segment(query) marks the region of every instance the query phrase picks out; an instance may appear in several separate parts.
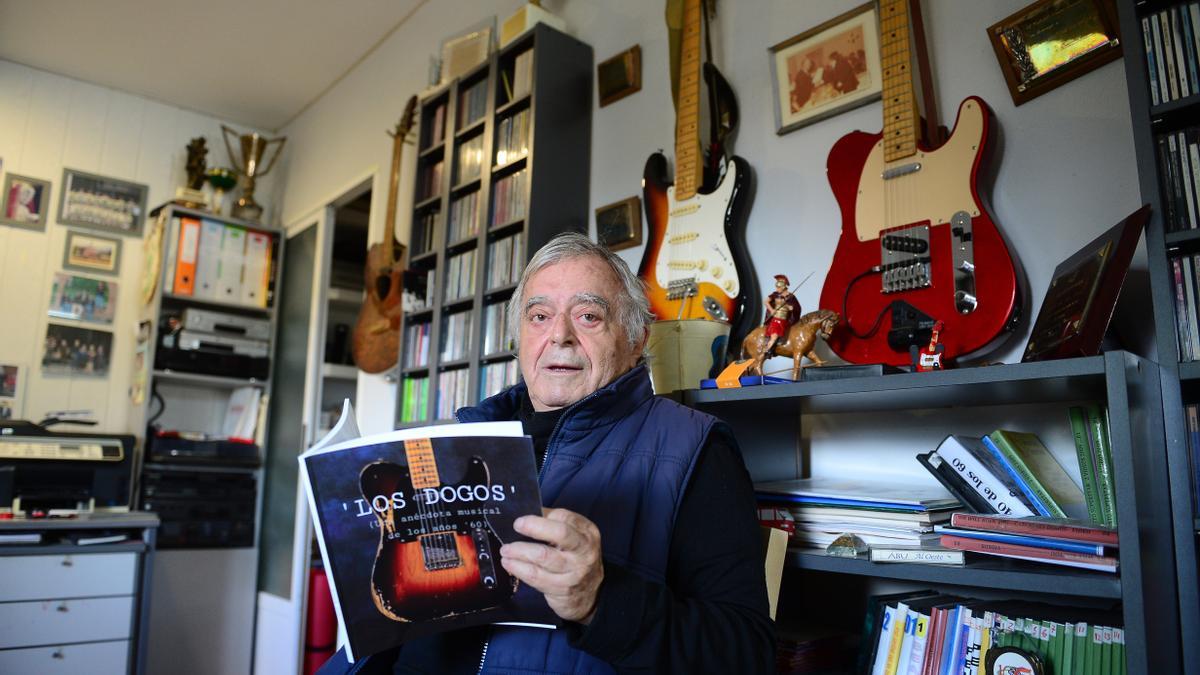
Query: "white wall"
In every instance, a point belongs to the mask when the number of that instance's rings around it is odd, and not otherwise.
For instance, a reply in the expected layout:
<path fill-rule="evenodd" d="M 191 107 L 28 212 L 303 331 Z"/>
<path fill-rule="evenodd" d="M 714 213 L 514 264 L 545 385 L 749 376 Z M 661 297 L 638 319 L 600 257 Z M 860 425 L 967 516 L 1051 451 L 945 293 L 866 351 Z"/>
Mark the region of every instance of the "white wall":
<path fill-rule="evenodd" d="M 111 327 L 81 324 L 114 332 L 112 359 L 107 377 L 42 376 L 40 369 L 53 274 L 61 270 L 67 228 L 56 222 L 64 166 L 148 185 L 148 206 L 152 208 L 172 198 L 176 187 L 185 184 L 186 146 L 191 138 L 202 135 L 207 138 L 208 165 L 230 165 L 221 136 L 221 120 L 143 98 L 0 60 L 0 153 L 5 171 L 51 181 L 49 219 L 43 233 L 0 225 L 0 363 L 25 365 L 30 376 L 25 386 L 22 417 L 37 420 L 49 410 L 88 409 L 100 423 L 98 430 L 143 434 L 143 430 L 130 429 L 129 397 L 142 263 L 142 238 L 123 236 L 119 277 L 96 276 L 118 283 L 115 320 Z M 266 207 L 266 223 L 276 211 L 275 176 L 271 174 L 260 182 L 255 198 Z M 244 133 L 254 130 L 230 123 Z"/>

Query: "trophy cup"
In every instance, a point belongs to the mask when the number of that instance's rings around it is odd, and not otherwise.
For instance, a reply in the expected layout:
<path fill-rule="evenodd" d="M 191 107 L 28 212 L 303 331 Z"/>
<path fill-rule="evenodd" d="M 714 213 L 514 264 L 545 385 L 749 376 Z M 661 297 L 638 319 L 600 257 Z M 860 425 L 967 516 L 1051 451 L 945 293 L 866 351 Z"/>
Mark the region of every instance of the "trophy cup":
<path fill-rule="evenodd" d="M 245 177 L 246 182 L 243 194 L 232 207 L 231 213 L 233 217 L 251 221 L 259 221 L 263 208 L 253 200 L 253 193 L 257 178 L 268 173 L 280 156 L 286 137 L 267 139 L 256 133 L 238 135 L 236 131 L 221 124 L 224 139 L 230 159 L 233 163 L 238 174 Z M 261 168 L 264 153 L 272 143 L 279 143 L 275 153 L 265 169 Z M 241 154 L 239 159 L 228 141 L 231 133 L 240 141 Z"/>

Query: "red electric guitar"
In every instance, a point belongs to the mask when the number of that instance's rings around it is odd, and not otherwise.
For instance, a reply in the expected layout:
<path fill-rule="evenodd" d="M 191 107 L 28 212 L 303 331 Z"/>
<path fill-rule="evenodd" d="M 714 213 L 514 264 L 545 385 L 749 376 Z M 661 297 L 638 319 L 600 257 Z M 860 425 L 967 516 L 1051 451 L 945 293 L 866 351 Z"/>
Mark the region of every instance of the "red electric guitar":
<path fill-rule="evenodd" d="M 821 294 L 820 307 L 840 311 L 845 320 L 827 342 L 834 352 L 849 362 L 906 365 L 910 362 L 909 346 L 927 344 L 934 322 L 942 321 L 943 358 L 951 359 L 982 350 L 1012 327 L 1018 303 L 1017 274 L 1012 256 L 980 198 L 976 185 L 989 140 L 990 110 L 980 98 L 970 96 L 960 104 L 954 130 L 946 143 L 932 150 L 919 140 L 920 122 L 913 85 L 907 0 L 882 0 L 880 8 L 880 46 L 883 87 L 884 128 L 880 135 L 855 131 L 841 138 L 830 151 L 826 170 L 842 215 L 842 232 Z"/>
<path fill-rule="evenodd" d="M 371 594 L 375 605 L 382 614 L 396 621 L 415 621 L 479 611 L 497 606 L 515 593 L 519 583 L 499 564 L 500 542 L 484 516 L 449 513 L 445 506 L 423 503 L 424 489 L 442 487 L 430 439 L 404 440 L 407 467 L 383 460 L 369 464 L 360 473 L 360 490 L 369 504 L 379 495 L 387 496 L 386 508 L 374 510 L 379 526 L 380 541 L 372 573 Z M 488 468 L 481 458 L 473 457 L 462 480 L 452 485 L 491 486 Z"/>

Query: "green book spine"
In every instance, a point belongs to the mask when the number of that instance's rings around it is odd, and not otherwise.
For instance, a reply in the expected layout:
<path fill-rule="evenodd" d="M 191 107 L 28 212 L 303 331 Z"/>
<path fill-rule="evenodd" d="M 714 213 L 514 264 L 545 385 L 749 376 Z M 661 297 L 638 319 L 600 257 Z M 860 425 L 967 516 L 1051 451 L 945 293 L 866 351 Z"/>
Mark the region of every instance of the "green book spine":
<path fill-rule="evenodd" d="M 1049 622 L 1051 648 L 1048 657 L 1050 664 L 1050 672 L 1055 673 L 1067 672 L 1062 669 L 1062 665 L 1064 660 L 1063 654 L 1064 640 L 1065 633 L 1063 624 L 1055 622 Z"/>
<path fill-rule="evenodd" d="M 1095 477 L 1095 467 L 1092 459 L 1091 436 L 1088 428 L 1086 414 L 1082 407 L 1072 406 L 1069 410 L 1069 414 L 1074 438 L 1087 509 L 1091 520 L 1098 524 L 1105 524 L 1100 504 L 1100 500 Z"/>
<path fill-rule="evenodd" d="M 1105 516 L 1104 524 L 1111 526 L 1116 526 L 1116 509 L 1111 462 L 1111 450 L 1105 409 L 1091 404 L 1088 408 L 1088 415 L 1091 432 L 1095 440 L 1096 456 L 1096 473 L 1102 509 Z"/>
<path fill-rule="evenodd" d="M 1125 639 L 1123 629 L 1115 628 L 1113 630 L 1114 658 L 1114 672 L 1118 675 L 1127 675 L 1127 665 L 1125 655 Z"/>
<path fill-rule="evenodd" d="M 1075 628 L 1075 624 L 1071 623 L 1066 623 L 1061 626 L 1061 632 L 1063 639 L 1063 656 L 1061 664 L 1062 668 L 1055 671 L 1055 675 L 1073 673 L 1074 638 Z"/>
<path fill-rule="evenodd" d="M 1073 660 L 1075 669 L 1072 673 L 1080 673 L 1084 674 L 1089 673 L 1089 653 L 1090 631 L 1087 623 L 1080 622 L 1075 625 L 1074 652 Z"/>
<path fill-rule="evenodd" d="M 1088 657 L 1086 670 L 1085 672 L 1091 675 L 1105 675 L 1106 671 L 1103 670 L 1102 655 L 1102 627 L 1093 625 L 1089 627 L 1088 646 Z"/>
<path fill-rule="evenodd" d="M 1103 627 L 1101 631 L 1101 672 L 1107 675 L 1113 675 L 1114 671 L 1113 667 L 1112 650 L 1112 629 L 1109 627 Z"/>
<path fill-rule="evenodd" d="M 1035 473 L 1030 469 L 1016 445 L 1012 436 L 1016 433 L 1002 430 L 997 430 L 988 436 L 1001 452 L 1012 467 L 1050 513 L 1047 515 L 1066 519 L 1067 515 L 1055 499 L 1046 489 Z"/>

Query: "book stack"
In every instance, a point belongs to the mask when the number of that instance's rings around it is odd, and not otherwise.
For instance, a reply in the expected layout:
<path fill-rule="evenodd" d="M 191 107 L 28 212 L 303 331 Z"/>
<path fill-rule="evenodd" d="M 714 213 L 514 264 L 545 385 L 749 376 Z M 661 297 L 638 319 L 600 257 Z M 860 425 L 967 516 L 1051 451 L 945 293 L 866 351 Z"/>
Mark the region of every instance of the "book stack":
<path fill-rule="evenodd" d="M 467 359 L 472 327 L 473 312 L 465 311 L 446 316 L 442 338 L 441 362 Z"/>
<path fill-rule="evenodd" d="M 524 218 L 526 210 L 526 187 L 527 169 L 521 170 L 496 182 L 493 197 L 493 206 L 491 222 L 491 227 L 497 227 L 519 219 Z"/>
<path fill-rule="evenodd" d="M 483 155 L 483 143 L 484 139 L 482 134 L 463 142 L 458 148 L 454 182 L 457 185 L 478 178 L 481 174 Z"/>
<path fill-rule="evenodd" d="M 1072 406 L 1069 413 L 1086 503 L 1087 516 L 1094 523 L 1114 528 L 1117 524 L 1117 512 L 1112 464 L 1112 455 L 1106 410 L 1098 405 Z"/>
<path fill-rule="evenodd" d="M 420 187 L 418 200 L 421 201 L 431 198 L 438 194 L 440 189 L 443 166 L 444 162 L 440 159 L 430 165 L 421 165 L 420 172 L 419 183 Z"/>
<path fill-rule="evenodd" d="M 405 330 L 405 339 L 407 347 L 405 353 L 404 368 L 424 367 L 428 364 L 429 343 L 431 332 L 431 323 L 426 322 L 408 325 Z"/>
<path fill-rule="evenodd" d="M 1178 130 L 1155 135 L 1156 153 L 1164 186 L 1169 187 L 1163 196 L 1164 226 L 1168 232 L 1195 229 L 1200 226 L 1200 127 L 1192 126 Z M 1195 256 L 1185 256 L 1185 260 L 1192 260 Z"/>
<path fill-rule="evenodd" d="M 487 288 L 492 289 L 516 283 L 519 279 L 523 269 L 525 258 L 522 243 L 522 232 L 513 236 L 498 240 L 488 248 L 488 269 Z"/>
<path fill-rule="evenodd" d="M 446 104 L 444 102 L 436 105 L 430 114 L 429 134 L 426 142 L 423 146 L 426 148 L 434 146 L 442 142 L 445 130 Z"/>
<path fill-rule="evenodd" d="M 431 250 L 434 230 L 439 212 L 436 208 L 421 213 L 414 218 L 412 239 L 413 243 L 413 256 L 420 255 Z"/>
<path fill-rule="evenodd" d="M 405 378 L 402 383 L 402 394 L 403 398 L 400 417 L 400 423 L 412 422 L 425 420 L 428 401 L 429 377 L 420 377 L 418 378 Z"/>
<path fill-rule="evenodd" d="M 475 123 L 485 115 L 487 110 L 487 80 L 481 80 L 459 93 L 459 121 L 458 128 L 462 129 Z"/>
<path fill-rule="evenodd" d="M 468 401 L 468 388 L 469 368 L 459 368 L 444 372 L 439 375 L 437 403 L 435 414 L 435 419 L 452 419 L 457 409 L 467 405 Z"/>
<path fill-rule="evenodd" d="M 515 100 L 529 94 L 531 89 L 532 76 L 533 54 L 532 50 L 527 50 L 516 56 L 514 60 L 512 94 L 511 99 Z"/>
<path fill-rule="evenodd" d="M 472 249 L 462 254 L 449 258 L 447 265 L 446 287 L 444 297 L 448 302 L 473 295 L 475 287 L 475 255 L 476 251 Z"/>
<path fill-rule="evenodd" d="M 1108 615 L 1087 615 L 1086 610 L 1073 610 L 1019 601 L 975 601 L 928 591 L 919 591 L 872 597 L 864 627 L 862 672 L 892 675 L 956 675 L 960 673 L 983 673 L 989 652 L 1007 647 L 1018 648 L 1040 659 L 1046 673 L 1070 673 L 1074 675 L 1123 675 L 1126 671 L 1123 629 Z"/>
<path fill-rule="evenodd" d="M 517 359 L 508 359 L 504 361 L 488 364 L 481 366 L 480 383 L 480 398 L 483 399 L 496 394 L 508 387 L 515 385 L 519 380 L 520 372 Z"/>
<path fill-rule="evenodd" d="M 529 110 L 523 110 L 513 116 L 502 120 L 497 127 L 495 165 L 502 166 L 528 155 L 529 135 Z"/>
<path fill-rule="evenodd" d="M 935 529 L 941 536 L 940 542 L 944 547 L 983 554 L 1114 573 L 1118 570 L 1118 561 L 1115 550 L 1118 545 L 1118 535 L 1114 528 L 1098 526 L 1086 521 L 1052 518 L 1015 518 L 990 515 L 957 513 L 952 516 L 950 526 L 938 525 Z"/>
<path fill-rule="evenodd" d="M 164 293 L 243 306 L 263 308 L 269 307 L 272 301 L 276 242 L 272 235 L 204 218 L 180 216 L 172 218 L 165 234 L 166 240 L 163 281 Z"/>
<path fill-rule="evenodd" d="M 506 304 L 502 302 L 498 302 L 486 306 L 484 320 L 483 353 L 486 356 L 513 349 L 514 341 L 508 330 Z"/>
<path fill-rule="evenodd" d="M 824 548 L 842 533 L 853 533 L 873 548 L 928 546 L 937 544 L 939 536 L 933 529 L 934 524 L 947 522 L 952 512 L 961 506 L 958 500 L 938 489 L 876 480 L 845 480 L 810 478 L 756 484 L 755 489 L 760 503 L 786 505 L 795 521 L 795 532 L 791 541 L 800 546 Z"/>
<path fill-rule="evenodd" d="M 1197 63 L 1200 52 L 1200 3 L 1191 2 L 1171 7 L 1141 19 L 1142 36 L 1145 48 L 1152 103 L 1156 105 L 1200 93 L 1200 68 Z"/>

